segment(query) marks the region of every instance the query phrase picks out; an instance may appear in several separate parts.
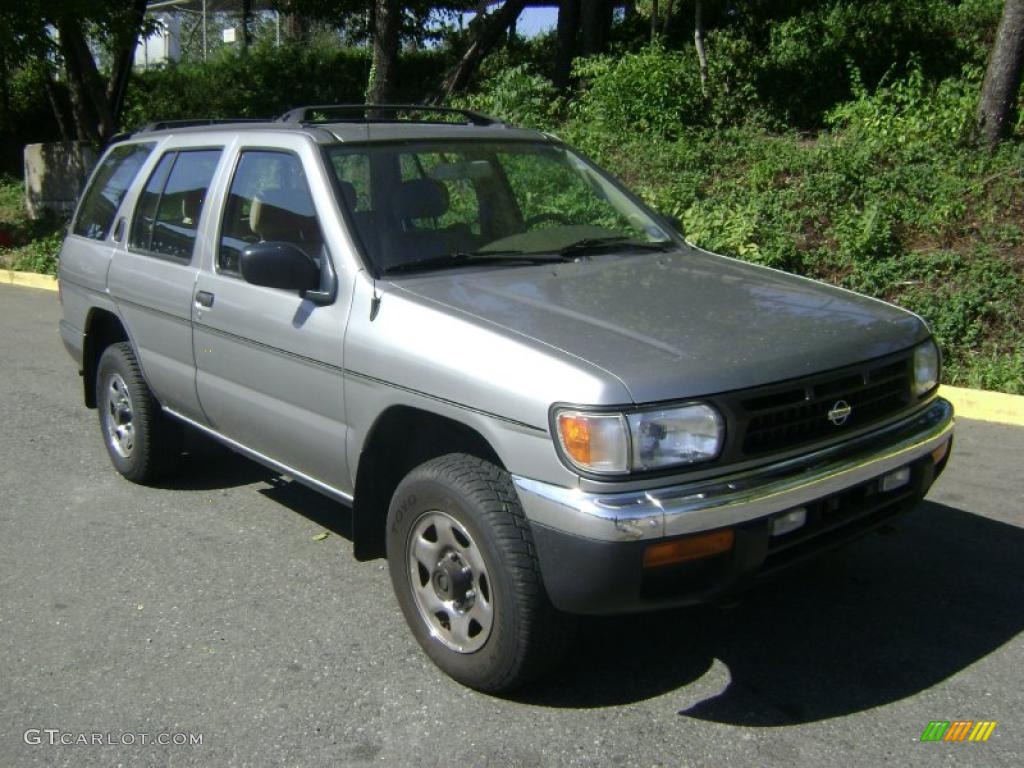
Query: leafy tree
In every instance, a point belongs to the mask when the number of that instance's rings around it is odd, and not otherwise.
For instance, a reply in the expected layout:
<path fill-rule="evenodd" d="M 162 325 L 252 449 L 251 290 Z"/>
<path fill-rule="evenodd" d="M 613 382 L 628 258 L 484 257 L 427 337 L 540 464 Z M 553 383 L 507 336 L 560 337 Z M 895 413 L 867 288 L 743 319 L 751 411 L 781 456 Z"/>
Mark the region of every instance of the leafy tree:
<path fill-rule="evenodd" d="M 133 62 L 133 54 L 140 34 L 146 29 L 145 0 L 22 0 L 18 3 L 6 4 L 0 12 L 0 43 L 5 51 L 17 51 L 23 61 L 34 61 L 49 70 L 55 60 L 63 66 L 66 77 L 75 133 L 80 140 L 100 144 L 116 133 Z M 91 43 L 96 43 L 110 63 L 108 72 L 100 72 Z M 64 121 L 57 100 L 52 100 L 56 119 Z"/>

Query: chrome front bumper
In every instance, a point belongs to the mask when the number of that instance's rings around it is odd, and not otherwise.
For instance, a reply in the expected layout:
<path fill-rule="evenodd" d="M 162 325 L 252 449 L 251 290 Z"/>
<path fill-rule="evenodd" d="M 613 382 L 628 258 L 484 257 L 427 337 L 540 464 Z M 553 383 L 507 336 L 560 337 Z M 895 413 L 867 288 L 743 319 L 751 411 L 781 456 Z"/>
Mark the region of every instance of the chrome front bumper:
<path fill-rule="evenodd" d="M 690 534 L 754 520 L 815 501 L 890 472 L 929 454 L 951 438 L 953 427 L 953 407 L 949 402 L 938 397 L 921 410 L 904 419 L 850 441 L 789 460 L 740 473 L 682 485 L 616 494 L 595 494 L 512 476 L 528 520 L 563 533 L 599 541 L 626 542 Z"/>

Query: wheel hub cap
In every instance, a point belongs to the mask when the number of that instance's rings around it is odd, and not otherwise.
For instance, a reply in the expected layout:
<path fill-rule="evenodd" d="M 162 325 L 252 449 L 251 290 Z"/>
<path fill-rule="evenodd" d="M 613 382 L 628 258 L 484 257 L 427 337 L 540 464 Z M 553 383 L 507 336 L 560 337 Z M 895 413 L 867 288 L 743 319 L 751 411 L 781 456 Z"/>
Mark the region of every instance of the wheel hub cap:
<path fill-rule="evenodd" d="M 443 601 L 452 601 L 458 604 L 466 602 L 468 593 L 471 592 L 473 577 L 472 569 L 454 552 L 449 552 L 447 556 L 437 563 L 432 578 L 435 593 Z"/>
<path fill-rule="evenodd" d="M 421 515 L 413 525 L 407 545 L 409 575 L 413 598 L 418 612 L 433 637 L 450 649 L 460 653 L 471 653 L 481 648 L 488 639 L 493 625 L 494 609 L 490 583 L 483 555 L 465 527 L 452 516 L 440 511 L 430 511 Z"/>
<path fill-rule="evenodd" d="M 109 377 L 106 389 L 106 397 L 104 418 L 105 430 L 108 442 L 113 451 L 123 458 L 130 458 L 134 449 L 135 432 L 134 428 L 132 403 L 128 387 L 120 374 L 114 373 Z"/>

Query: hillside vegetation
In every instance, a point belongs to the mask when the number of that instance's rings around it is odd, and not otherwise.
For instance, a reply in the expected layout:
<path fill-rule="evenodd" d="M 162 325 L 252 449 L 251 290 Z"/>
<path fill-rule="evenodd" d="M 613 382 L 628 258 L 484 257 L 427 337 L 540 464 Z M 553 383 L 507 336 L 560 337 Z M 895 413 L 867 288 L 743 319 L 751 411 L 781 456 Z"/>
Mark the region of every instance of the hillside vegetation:
<path fill-rule="evenodd" d="M 553 89 L 541 65 L 543 41 L 491 61 L 477 92 L 464 99 L 466 105 L 549 131 L 578 146 L 622 178 L 656 208 L 682 221 L 687 240 L 709 250 L 820 279 L 890 301 L 920 313 L 931 325 L 944 351 L 946 383 L 1024 394 L 1024 127 L 1019 121 L 1012 139 L 993 153 L 977 146 L 971 132 L 986 58 L 1000 2 L 870 2 L 803 3 L 808 9 L 756 31 L 728 28 L 708 36 L 709 79 L 703 89 L 693 49 L 652 45 L 576 62 L 579 89 L 567 98 Z"/>

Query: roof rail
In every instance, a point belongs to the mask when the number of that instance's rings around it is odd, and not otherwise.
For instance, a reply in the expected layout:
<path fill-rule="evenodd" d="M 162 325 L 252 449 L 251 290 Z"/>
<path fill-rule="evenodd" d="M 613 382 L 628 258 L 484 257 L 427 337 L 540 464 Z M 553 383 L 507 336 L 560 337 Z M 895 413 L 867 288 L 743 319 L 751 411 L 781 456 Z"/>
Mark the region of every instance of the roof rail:
<path fill-rule="evenodd" d="M 435 113 L 439 115 L 452 115 L 461 117 L 465 123 L 481 126 L 505 125 L 504 121 L 469 110 L 420 104 L 374 104 L 334 104 L 305 106 L 292 109 L 276 119 L 280 122 L 293 123 L 360 122 L 396 122 L 417 121 L 410 117 L 400 118 L 399 113 Z M 450 122 L 446 121 L 420 120 L 419 122 Z M 317 113 L 331 116 L 319 117 Z M 383 117 L 387 113 L 391 113 L 391 117 Z"/>
<path fill-rule="evenodd" d="M 206 118 L 198 119 L 184 119 L 159 121 L 148 123 L 132 132 L 136 134 L 175 128 L 182 128 L 215 125 L 243 123 L 267 123 L 269 119 L 253 118 L 230 118 L 226 119 Z"/>

